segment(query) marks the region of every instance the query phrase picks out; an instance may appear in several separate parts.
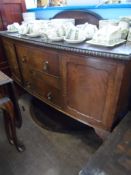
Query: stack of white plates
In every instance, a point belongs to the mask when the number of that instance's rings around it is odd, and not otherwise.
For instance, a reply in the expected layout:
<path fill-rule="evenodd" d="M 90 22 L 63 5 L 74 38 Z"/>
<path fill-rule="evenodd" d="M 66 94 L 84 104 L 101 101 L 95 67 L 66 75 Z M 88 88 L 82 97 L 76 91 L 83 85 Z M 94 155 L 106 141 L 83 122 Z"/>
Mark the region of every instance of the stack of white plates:
<path fill-rule="evenodd" d="M 28 22 L 36 20 L 35 12 L 24 12 L 26 13 L 22 13 L 23 19 L 25 22 Z"/>

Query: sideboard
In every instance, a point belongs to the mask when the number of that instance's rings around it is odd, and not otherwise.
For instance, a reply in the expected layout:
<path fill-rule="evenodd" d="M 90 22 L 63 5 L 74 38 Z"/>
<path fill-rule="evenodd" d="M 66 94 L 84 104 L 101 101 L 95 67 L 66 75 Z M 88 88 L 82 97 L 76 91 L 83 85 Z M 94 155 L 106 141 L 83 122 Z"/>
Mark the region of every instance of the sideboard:
<path fill-rule="evenodd" d="M 130 93 L 131 75 L 131 43 L 128 42 L 113 48 L 99 47 L 95 47 L 85 43 L 79 44 L 68 44 L 65 42 L 52 42 L 46 38 L 29 38 L 25 36 L 20 37 L 18 34 L 10 34 L 5 31 L 0 33 L 1 38 L 12 74 L 13 79 L 28 92 L 42 101 L 56 109 L 81 122 L 93 127 L 99 136 L 104 137 L 113 129 L 115 123 L 119 117 L 124 116 L 124 114 L 128 109 Z"/>

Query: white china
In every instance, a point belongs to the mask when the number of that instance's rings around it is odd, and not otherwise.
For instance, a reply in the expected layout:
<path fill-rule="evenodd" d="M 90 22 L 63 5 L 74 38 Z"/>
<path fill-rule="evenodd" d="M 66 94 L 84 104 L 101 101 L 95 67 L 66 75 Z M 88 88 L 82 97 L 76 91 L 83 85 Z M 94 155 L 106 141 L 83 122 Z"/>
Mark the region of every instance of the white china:
<path fill-rule="evenodd" d="M 35 14 L 35 12 L 24 12 L 23 14 L 22 12 L 23 20 L 26 22 L 32 21 L 36 19 Z"/>
<path fill-rule="evenodd" d="M 26 24 L 24 24 L 20 26 L 18 30 L 18 33 L 22 35 L 23 35 L 27 34 L 29 30 L 29 26 Z"/>
<path fill-rule="evenodd" d="M 20 26 L 18 23 L 14 22 L 14 23 L 7 26 L 7 31 L 10 32 L 17 32 Z"/>
<path fill-rule="evenodd" d="M 88 44 L 100 46 L 109 47 L 113 47 L 126 42 L 126 40 L 122 39 L 120 39 L 120 40 L 114 43 L 108 44 L 109 43 L 104 43 L 96 42 L 92 40 L 89 40 L 85 42 Z"/>
<path fill-rule="evenodd" d="M 117 26 L 108 26 L 104 27 L 98 30 L 99 31 L 95 33 L 93 37 L 92 41 L 94 41 L 94 43 L 98 43 L 107 45 L 107 44 L 111 45 L 109 44 L 113 44 L 119 41 L 120 39 L 121 41 L 121 29 Z"/>
<path fill-rule="evenodd" d="M 30 33 L 25 35 L 29 36 L 27 37 L 33 37 L 31 38 L 35 37 L 39 37 L 41 35 L 38 33 Z"/>
<path fill-rule="evenodd" d="M 52 41 L 61 41 L 65 38 L 61 36 L 62 37 L 56 37 L 49 35 L 48 34 L 48 39 L 50 39 Z"/>
<path fill-rule="evenodd" d="M 84 34 L 86 37 L 86 39 L 91 39 L 98 30 L 97 26 L 96 25 L 88 24 L 90 23 L 87 23 L 79 25 L 75 26 L 80 30 L 81 30 L 81 33 L 85 33 Z"/>
<path fill-rule="evenodd" d="M 108 25 L 117 26 L 119 24 L 119 20 L 113 19 L 109 20 L 99 20 L 99 28 L 100 30 L 103 26 L 104 27 Z"/>
<path fill-rule="evenodd" d="M 122 20 L 120 21 L 118 26 L 120 27 L 121 31 L 121 37 L 122 39 L 126 39 L 128 34 L 129 28 L 129 22 L 125 21 L 126 20 Z"/>
<path fill-rule="evenodd" d="M 76 40 L 75 40 L 64 38 L 64 42 L 65 41 L 68 43 L 75 44 L 80 43 L 86 40 L 86 38 L 84 37 L 80 38 L 82 39 Z"/>
<path fill-rule="evenodd" d="M 129 41 L 131 41 L 131 29 L 130 27 L 127 39 Z"/>
<path fill-rule="evenodd" d="M 86 39 L 85 33 L 79 29 L 75 27 L 72 28 L 68 29 L 70 30 L 67 30 L 66 34 L 65 39 L 70 40 L 81 40 L 81 38 L 82 38 Z"/>
<path fill-rule="evenodd" d="M 128 29 L 129 27 L 129 23 L 126 21 L 122 20 L 120 21 L 118 26 L 122 29 Z"/>

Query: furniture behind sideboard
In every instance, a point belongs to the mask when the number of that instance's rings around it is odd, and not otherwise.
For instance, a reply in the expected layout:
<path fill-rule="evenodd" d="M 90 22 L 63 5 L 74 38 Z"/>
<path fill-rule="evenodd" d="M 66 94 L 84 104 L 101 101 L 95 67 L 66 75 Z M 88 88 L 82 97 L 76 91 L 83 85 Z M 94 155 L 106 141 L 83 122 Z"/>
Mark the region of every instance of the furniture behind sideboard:
<path fill-rule="evenodd" d="M 0 0 L 0 30 L 5 30 L 7 29 L 7 25 L 12 23 L 15 22 L 21 23 L 22 21 L 22 12 L 25 12 L 26 11 L 25 2 L 24 0 Z M 0 70 L 1 70 L 7 74 L 9 74 L 9 68 L 6 57 L 5 57 L 2 45 L 1 44 L 1 39 L 0 42 Z"/>

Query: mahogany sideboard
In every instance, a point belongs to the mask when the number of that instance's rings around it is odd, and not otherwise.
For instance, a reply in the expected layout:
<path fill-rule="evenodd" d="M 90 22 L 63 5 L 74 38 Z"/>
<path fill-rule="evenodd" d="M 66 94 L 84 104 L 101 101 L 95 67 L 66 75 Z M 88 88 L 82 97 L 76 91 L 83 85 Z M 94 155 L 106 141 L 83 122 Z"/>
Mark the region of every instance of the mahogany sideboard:
<path fill-rule="evenodd" d="M 5 32 L 1 32 L 0 34 L 2 41 L 12 74 L 13 79 L 28 92 L 49 105 L 73 118 L 94 128 L 96 132 L 99 136 L 103 137 L 113 129 L 115 123 L 119 117 L 124 116 L 124 114 L 128 109 L 130 93 L 131 75 L 131 43 L 127 42 L 119 46 L 112 48 L 93 46 L 85 43 L 79 44 L 68 44 L 65 42 L 52 42 L 46 38 L 29 38 L 25 36 L 20 37 L 18 34 L 12 34 Z"/>

